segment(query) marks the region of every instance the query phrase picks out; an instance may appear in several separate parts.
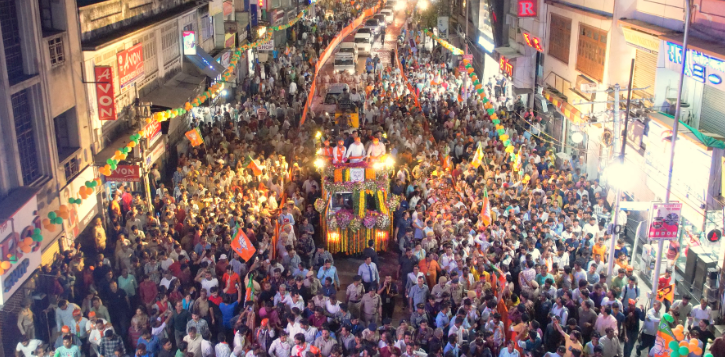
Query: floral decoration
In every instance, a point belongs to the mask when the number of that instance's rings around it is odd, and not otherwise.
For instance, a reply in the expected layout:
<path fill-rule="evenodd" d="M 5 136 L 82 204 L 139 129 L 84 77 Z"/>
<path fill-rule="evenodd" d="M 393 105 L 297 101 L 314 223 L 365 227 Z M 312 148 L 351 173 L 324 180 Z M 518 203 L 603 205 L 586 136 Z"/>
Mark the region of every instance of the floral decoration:
<path fill-rule="evenodd" d="M 361 227 L 361 222 L 359 219 L 355 218 L 350 222 L 349 227 L 349 228 L 353 233 L 358 231 L 362 226 Z"/>
<path fill-rule="evenodd" d="M 390 220 L 388 216 L 386 215 L 379 215 L 376 220 L 376 227 L 379 229 L 386 229 L 388 228 L 390 224 Z"/>
<path fill-rule="evenodd" d="M 326 205 L 326 201 L 321 198 L 318 198 L 314 203 L 314 207 L 318 213 L 322 213 L 324 210 Z"/>
<path fill-rule="evenodd" d="M 353 219 L 354 217 L 351 211 L 347 210 L 340 210 L 335 214 L 337 222 L 338 227 L 342 229 L 346 229 L 349 225 Z"/>
<path fill-rule="evenodd" d="M 361 220 L 363 224 L 366 228 L 371 229 L 375 227 L 377 220 L 377 219 L 376 215 L 371 212 L 368 212 L 366 216 Z"/>

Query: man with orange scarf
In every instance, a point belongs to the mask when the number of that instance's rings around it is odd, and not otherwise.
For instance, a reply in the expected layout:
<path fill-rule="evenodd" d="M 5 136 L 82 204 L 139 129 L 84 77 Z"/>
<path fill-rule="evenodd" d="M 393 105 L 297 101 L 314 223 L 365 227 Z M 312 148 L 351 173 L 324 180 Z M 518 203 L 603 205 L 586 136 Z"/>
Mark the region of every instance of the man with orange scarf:
<path fill-rule="evenodd" d="M 433 260 L 431 255 L 427 255 L 426 258 L 419 263 L 420 271 L 426 276 L 427 284 L 430 288 L 431 287 L 435 286 L 438 279 L 437 278 L 438 274 L 441 272 L 441 268 L 437 261 Z"/>

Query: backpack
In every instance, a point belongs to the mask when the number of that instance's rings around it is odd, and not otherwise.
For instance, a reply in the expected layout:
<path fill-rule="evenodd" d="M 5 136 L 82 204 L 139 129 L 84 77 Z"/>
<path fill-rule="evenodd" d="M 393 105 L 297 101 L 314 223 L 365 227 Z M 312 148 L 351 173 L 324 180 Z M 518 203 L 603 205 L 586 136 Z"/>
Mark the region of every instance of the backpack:
<path fill-rule="evenodd" d="M 626 297 L 629 285 L 627 283 L 624 288 L 623 290 L 622 299 L 625 299 Z M 634 286 L 636 287 L 634 288 L 637 295 L 638 297 L 639 295 L 639 290 L 638 286 Z M 624 304 L 624 301 L 623 302 Z"/>

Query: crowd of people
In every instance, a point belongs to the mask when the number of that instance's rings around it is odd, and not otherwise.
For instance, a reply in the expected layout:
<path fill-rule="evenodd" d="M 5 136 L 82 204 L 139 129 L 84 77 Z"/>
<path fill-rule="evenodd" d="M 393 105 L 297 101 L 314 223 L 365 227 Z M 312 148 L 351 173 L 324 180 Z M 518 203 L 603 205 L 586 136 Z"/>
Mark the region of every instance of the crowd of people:
<path fill-rule="evenodd" d="M 205 142 L 181 155 L 176 170 L 167 182 L 154 174 L 152 208 L 122 185 L 108 205 L 109 223 L 98 220 L 93 228 L 94 247 L 68 249 L 62 260 L 45 271 L 50 278 L 40 287 L 55 299 L 53 332 L 48 341 L 37 340 L 29 301 L 19 315 L 18 326 L 23 336 L 17 347 L 17 357 L 46 356 L 233 357 L 373 357 L 478 356 L 491 357 L 629 357 L 653 350 L 658 322 L 667 310 L 715 356 L 725 354 L 725 341 L 712 335 L 712 312 L 706 300 L 691 304 L 689 297 L 648 306 L 648 297 L 640 291 L 624 240 L 615 241 L 613 276 L 607 276 L 612 236 L 605 230 L 605 218 L 612 215 L 605 188 L 587 177 L 580 162 L 558 159 L 552 141 L 540 135 L 537 120 L 497 82 L 495 105 L 517 155 L 512 161 L 468 78 L 455 70 L 450 52 L 436 45 L 431 52 L 414 40 L 421 39 L 418 25 L 405 22 L 399 47 L 374 61 L 373 76 L 365 72 L 351 79 L 357 92 L 343 94 L 365 104 L 359 130 L 344 130 L 320 113 L 300 127 L 300 117 L 314 77 L 315 61 L 336 33 L 373 1 L 352 5 L 318 1 L 316 15 L 307 14 L 285 51 L 261 64 L 240 84 L 238 105 L 222 104 L 194 116 Z M 378 255 L 372 240 L 352 281 L 342 281 L 333 256 L 326 249 L 315 201 L 321 196 L 320 177 L 312 165 L 319 142 L 336 143 L 355 155 L 329 156 L 338 162 L 378 158 L 387 153 L 396 160 L 388 194 L 400 197 L 394 216 L 390 252 Z M 241 229 L 257 252 L 246 262 L 231 245 Z M 339 78 L 325 74 L 318 77 L 324 85 Z M 659 279 L 665 287 L 671 280 L 669 273 Z M 483 156 L 473 160 L 479 148 Z"/>

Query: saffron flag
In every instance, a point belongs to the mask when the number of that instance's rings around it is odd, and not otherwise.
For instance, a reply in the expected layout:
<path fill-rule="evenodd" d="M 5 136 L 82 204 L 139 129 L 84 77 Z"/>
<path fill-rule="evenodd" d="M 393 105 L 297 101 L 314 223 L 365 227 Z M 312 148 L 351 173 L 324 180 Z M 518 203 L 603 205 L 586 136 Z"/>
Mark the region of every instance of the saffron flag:
<path fill-rule="evenodd" d="M 251 243 L 249 239 L 243 231 L 243 229 L 237 225 L 237 231 L 231 243 L 231 246 L 234 251 L 237 252 L 244 261 L 249 261 L 255 253 L 256 249 Z"/>
<path fill-rule="evenodd" d="M 673 351 L 669 346 L 672 341 L 677 341 L 673 332 L 667 321 L 664 318 L 659 321 L 655 344 L 652 350 L 654 357 L 670 357 Z"/>
<path fill-rule="evenodd" d="M 262 173 L 261 167 L 255 160 L 250 157 L 252 156 L 247 155 L 246 160 L 246 165 L 244 165 L 245 168 L 249 168 L 252 169 L 254 175 L 257 176 L 261 175 Z"/>
<path fill-rule="evenodd" d="M 198 128 L 195 128 L 185 133 L 185 135 L 189 140 L 192 146 L 195 147 L 200 145 L 204 143 L 203 137 L 202 136 Z"/>
<path fill-rule="evenodd" d="M 471 161 L 471 166 L 477 169 L 482 164 L 483 158 L 483 152 L 481 146 L 479 145 Z"/>
<path fill-rule="evenodd" d="M 480 219 L 485 226 L 489 226 L 492 222 L 492 218 L 491 207 L 486 188 L 484 188 L 484 194 L 482 208 L 480 215 Z"/>
<path fill-rule="evenodd" d="M 658 289 L 656 299 L 661 302 L 665 300 L 665 299 L 671 302 L 674 302 L 674 295 L 675 285 L 671 284 L 661 289 Z"/>

